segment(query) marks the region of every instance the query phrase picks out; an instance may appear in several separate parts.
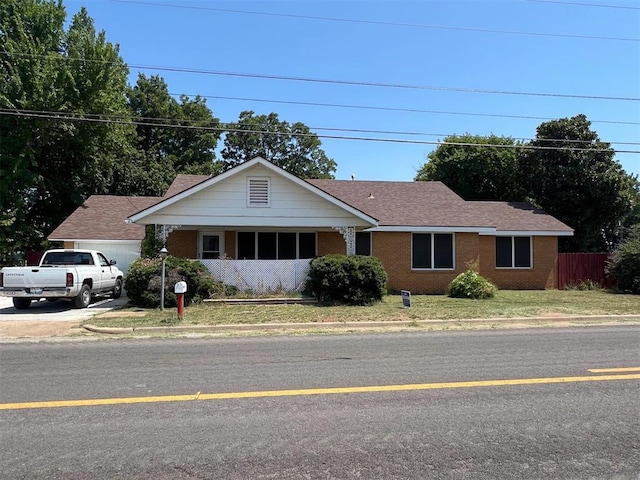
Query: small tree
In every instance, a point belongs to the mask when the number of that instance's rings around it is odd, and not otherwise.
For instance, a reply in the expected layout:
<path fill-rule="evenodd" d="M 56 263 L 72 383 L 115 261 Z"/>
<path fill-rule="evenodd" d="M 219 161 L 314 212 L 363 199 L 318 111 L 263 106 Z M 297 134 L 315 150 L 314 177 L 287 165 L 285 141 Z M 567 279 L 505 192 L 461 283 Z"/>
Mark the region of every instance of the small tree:
<path fill-rule="evenodd" d="M 606 272 L 615 278 L 619 289 L 623 291 L 628 291 L 635 294 L 640 294 L 640 224 L 637 224 L 632 227 L 630 236 L 622 243 L 618 247 L 614 252 L 611 259 L 607 265 Z"/>

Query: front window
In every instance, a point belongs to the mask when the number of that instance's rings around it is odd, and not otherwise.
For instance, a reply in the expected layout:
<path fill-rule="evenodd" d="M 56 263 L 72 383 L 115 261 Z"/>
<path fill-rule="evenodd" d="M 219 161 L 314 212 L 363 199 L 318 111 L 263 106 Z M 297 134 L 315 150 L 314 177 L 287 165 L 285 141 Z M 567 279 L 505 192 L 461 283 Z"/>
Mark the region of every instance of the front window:
<path fill-rule="evenodd" d="M 202 249 L 201 254 L 201 259 L 215 259 L 220 258 L 221 253 L 220 248 L 220 235 L 215 235 L 203 234 L 201 237 L 202 241 L 201 248 Z"/>
<path fill-rule="evenodd" d="M 257 259 L 261 260 L 284 259 L 306 259 L 316 257 L 316 234 L 312 232 L 238 232 L 237 237 L 237 259 Z"/>
<path fill-rule="evenodd" d="M 454 269 L 454 251 L 453 234 L 415 233 L 412 236 L 412 269 Z"/>
<path fill-rule="evenodd" d="M 503 237 L 496 237 L 496 268 L 532 268 L 532 262 L 531 237 L 517 236 L 507 236 Z"/>

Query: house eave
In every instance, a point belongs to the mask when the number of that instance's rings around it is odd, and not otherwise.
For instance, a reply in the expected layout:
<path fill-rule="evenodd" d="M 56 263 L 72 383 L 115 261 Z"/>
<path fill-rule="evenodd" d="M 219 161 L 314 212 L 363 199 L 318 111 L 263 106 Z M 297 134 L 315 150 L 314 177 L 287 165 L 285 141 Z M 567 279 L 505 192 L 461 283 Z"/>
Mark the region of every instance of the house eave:
<path fill-rule="evenodd" d="M 510 236 L 562 236 L 564 237 L 569 236 L 573 236 L 573 231 L 563 231 L 531 230 L 495 230 L 494 233 L 481 233 L 480 235 Z"/>
<path fill-rule="evenodd" d="M 407 225 L 405 226 L 379 226 L 366 229 L 363 231 L 372 232 L 413 232 L 418 233 L 422 232 L 437 233 L 476 233 L 488 235 L 495 234 L 496 229 L 491 227 L 480 227 L 458 226 L 425 226 Z"/>

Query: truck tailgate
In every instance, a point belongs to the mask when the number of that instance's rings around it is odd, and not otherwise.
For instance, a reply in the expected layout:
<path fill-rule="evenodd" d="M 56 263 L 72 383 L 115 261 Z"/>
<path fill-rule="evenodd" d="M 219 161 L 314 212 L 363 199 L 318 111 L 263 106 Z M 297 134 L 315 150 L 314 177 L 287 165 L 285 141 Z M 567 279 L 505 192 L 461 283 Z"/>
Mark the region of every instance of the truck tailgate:
<path fill-rule="evenodd" d="M 65 287 L 67 269 L 54 267 L 7 267 L 3 269 L 3 285 L 5 289 L 20 289 L 36 287 L 40 288 L 61 287 Z"/>

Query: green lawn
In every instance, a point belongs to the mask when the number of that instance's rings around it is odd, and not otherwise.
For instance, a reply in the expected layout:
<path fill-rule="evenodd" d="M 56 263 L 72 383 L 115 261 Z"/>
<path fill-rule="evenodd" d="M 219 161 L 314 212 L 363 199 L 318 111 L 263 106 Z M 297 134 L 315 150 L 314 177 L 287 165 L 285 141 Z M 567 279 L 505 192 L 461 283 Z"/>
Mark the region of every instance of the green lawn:
<path fill-rule="evenodd" d="M 627 295 L 596 291 L 505 291 L 498 292 L 495 298 L 486 300 L 453 299 L 443 295 L 423 296 L 412 296 L 412 308 L 403 308 L 401 297 L 397 295 L 389 295 L 380 303 L 368 307 L 300 305 L 230 305 L 208 303 L 186 307 L 184 320 L 178 320 L 175 308 L 164 310 L 130 308 L 91 318 L 86 323 L 104 327 L 130 327 L 176 325 L 202 325 L 313 322 L 320 324 L 324 322 L 411 321 L 416 320 L 499 318 L 522 317 L 550 317 L 565 315 L 607 315 L 640 314 L 640 295 Z"/>

